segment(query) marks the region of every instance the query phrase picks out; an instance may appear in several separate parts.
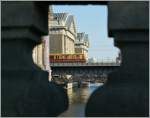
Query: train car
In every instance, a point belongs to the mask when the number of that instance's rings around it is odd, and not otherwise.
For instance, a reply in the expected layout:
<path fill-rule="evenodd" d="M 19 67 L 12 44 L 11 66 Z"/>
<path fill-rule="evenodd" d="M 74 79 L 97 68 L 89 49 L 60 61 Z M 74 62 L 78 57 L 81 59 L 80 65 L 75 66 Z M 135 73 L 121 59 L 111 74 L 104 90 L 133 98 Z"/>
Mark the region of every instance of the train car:
<path fill-rule="evenodd" d="M 50 54 L 49 57 L 50 62 L 53 63 L 79 63 L 77 62 L 82 63 L 86 63 L 87 60 L 85 55 L 83 54 Z"/>

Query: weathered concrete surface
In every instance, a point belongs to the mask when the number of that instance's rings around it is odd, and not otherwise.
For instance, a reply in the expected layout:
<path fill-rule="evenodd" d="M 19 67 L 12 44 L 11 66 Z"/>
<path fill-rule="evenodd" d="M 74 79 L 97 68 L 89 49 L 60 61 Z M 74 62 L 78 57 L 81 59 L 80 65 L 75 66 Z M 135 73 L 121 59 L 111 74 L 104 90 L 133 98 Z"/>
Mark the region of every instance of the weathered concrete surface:
<path fill-rule="evenodd" d="M 41 36 L 48 34 L 48 3 L 47 5 L 43 3 L 37 2 L 2 2 L 2 43 L 1 47 L 2 53 L 2 66 L 1 93 L 1 110 L 2 116 L 36 116 L 34 117 L 41 116 L 57 116 L 68 108 L 68 100 L 66 92 L 64 89 L 57 85 L 48 81 L 48 73 L 42 70 L 36 66 L 33 62 L 32 55 L 32 51 L 35 45 L 41 42 Z"/>
<path fill-rule="evenodd" d="M 108 84 L 107 82 L 102 88 L 98 88 L 92 95 L 89 100 L 87 104 L 86 111 L 86 116 L 105 116 L 109 117 L 113 116 L 115 117 L 119 116 L 120 117 L 124 116 L 125 117 L 130 116 L 139 117 L 137 116 L 143 117 L 149 115 L 149 31 L 149 25 L 148 21 L 149 21 L 148 13 L 149 9 L 148 2 L 142 2 L 108 2 L 108 17 L 109 35 L 115 37 L 115 45 L 121 49 L 122 59 L 122 64 L 120 68 L 116 72 L 112 72 L 109 76 Z"/>
<path fill-rule="evenodd" d="M 138 1 L 126 1 L 124 2 L 109 2 L 108 4 L 109 16 L 108 14 L 109 24 L 109 30 L 110 32 L 116 30 L 140 30 L 138 29 L 144 30 L 149 28 L 149 24 L 148 26 L 149 20 L 149 15 L 148 6 L 149 8 L 148 2 Z M 120 40 L 122 40 L 121 38 Z"/>

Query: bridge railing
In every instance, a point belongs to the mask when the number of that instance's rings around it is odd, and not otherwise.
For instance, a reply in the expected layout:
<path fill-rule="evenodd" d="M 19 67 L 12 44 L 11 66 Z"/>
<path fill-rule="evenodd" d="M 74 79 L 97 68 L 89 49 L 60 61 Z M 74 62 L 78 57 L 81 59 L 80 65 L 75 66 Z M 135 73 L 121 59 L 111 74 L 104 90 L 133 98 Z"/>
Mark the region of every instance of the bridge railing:
<path fill-rule="evenodd" d="M 61 67 L 66 66 L 73 66 L 71 67 L 80 66 L 120 66 L 120 64 L 118 63 L 50 63 L 51 66 L 58 66 L 60 67 L 63 66 Z"/>

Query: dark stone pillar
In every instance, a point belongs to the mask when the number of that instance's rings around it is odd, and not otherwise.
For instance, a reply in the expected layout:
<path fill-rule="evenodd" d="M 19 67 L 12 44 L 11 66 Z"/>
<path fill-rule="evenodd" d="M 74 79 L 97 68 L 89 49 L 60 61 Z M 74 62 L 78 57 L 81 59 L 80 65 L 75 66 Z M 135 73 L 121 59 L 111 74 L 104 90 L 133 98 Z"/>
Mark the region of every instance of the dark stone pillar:
<path fill-rule="evenodd" d="M 122 62 L 121 67 L 119 67 L 118 71 L 113 72 L 109 75 L 109 79 L 105 86 L 97 89 L 92 95 L 89 100 L 87 104 L 86 111 L 86 116 L 105 116 L 109 117 L 110 116 L 118 117 L 126 116 L 124 117 L 130 116 L 139 117 L 137 116 L 143 117 L 149 115 L 149 7 L 148 2 L 108 2 L 108 16 L 109 36 L 113 36 L 115 39 L 115 45 L 120 48 L 122 56 Z"/>
<path fill-rule="evenodd" d="M 63 112 L 63 111 L 67 109 L 68 105 L 68 100 L 66 92 L 64 89 L 57 85 L 48 81 L 48 73 L 42 70 L 33 63 L 32 55 L 32 51 L 34 47 L 41 42 L 41 36 L 48 35 L 48 5 L 37 2 L 2 2 L 2 20 L 1 24 L 2 24 L 2 46 L 1 50 L 2 58 L 2 68 L 1 73 L 2 71 L 1 88 L 2 86 L 1 93 L 1 110 L 2 116 L 36 116 L 34 117 L 41 116 L 56 116 Z"/>

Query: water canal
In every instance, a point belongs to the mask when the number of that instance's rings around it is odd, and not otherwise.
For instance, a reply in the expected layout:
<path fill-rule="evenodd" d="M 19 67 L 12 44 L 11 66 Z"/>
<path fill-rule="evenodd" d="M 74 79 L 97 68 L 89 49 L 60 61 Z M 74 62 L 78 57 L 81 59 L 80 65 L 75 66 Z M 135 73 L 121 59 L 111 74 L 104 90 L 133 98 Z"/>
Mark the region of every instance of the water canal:
<path fill-rule="evenodd" d="M 86 103 L 88 100 L 88 99 L 94 90 L 100 86 L 104 85 L 101 83 L 98 84 L 90 84 L 87 86 L 79 88 L 72 88 L 67 90 L 68 95 L 69 99 L 69 106 L 68 110 L 61 114 L 59 117 L 84 117 L 84 112 L 86 104 Z"/>

